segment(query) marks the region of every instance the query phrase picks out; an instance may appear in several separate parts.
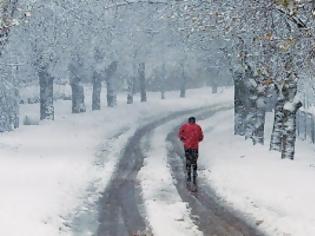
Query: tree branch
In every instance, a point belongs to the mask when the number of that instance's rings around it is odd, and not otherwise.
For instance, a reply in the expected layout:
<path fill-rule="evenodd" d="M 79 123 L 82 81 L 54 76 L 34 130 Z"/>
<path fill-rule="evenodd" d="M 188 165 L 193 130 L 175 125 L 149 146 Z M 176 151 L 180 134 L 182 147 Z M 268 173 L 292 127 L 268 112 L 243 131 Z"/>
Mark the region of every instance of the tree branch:
<path fill-rule="evenodd" d="M 297 17 L 291 15 L 287 12 L 279 7 L 276 7 L 276 11 L 277 10 L 281 13 L 285 15 L 289 20 L 297 25 L 297 27 L 301 29 L 302 28 L 306 29 L 307 27 L 305 23 L 300 19 Z"/>

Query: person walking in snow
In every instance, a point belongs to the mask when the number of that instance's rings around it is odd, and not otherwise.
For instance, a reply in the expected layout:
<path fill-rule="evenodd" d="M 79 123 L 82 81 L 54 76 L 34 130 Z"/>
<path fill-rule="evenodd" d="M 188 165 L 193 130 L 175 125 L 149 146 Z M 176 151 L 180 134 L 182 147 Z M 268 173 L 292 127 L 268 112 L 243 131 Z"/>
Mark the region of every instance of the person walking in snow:
<path fill-rule="evenodd" d="M 197 170 L 198 150 L 199 146 L 199 142 L 201 142 L 202 141 L 204 137 L 202 129 L 197 123 L 196 125 L 196 119 L 195 117 L 191 117 L 188 119 L 188 123 L 183 124 L 180 128 L 179 131 L 178 135 L 179 139 L 183 142 L 185 152 L 186 164 L 187 182 L 191 182 L 191 168 L 193 171 L 193 183 L 196 184 Z"/>

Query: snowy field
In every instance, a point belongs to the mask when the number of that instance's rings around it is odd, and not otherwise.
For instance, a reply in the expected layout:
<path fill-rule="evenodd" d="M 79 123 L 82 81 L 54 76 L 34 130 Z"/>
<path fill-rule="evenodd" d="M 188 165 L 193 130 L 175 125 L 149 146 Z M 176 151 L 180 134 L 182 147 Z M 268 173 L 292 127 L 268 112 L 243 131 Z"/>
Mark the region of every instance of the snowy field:
<path fill-rule="evenodd" d="M 55 106 L 56 116 L 54 122 L 48 121 L 42 122 L 37 126 L 23 126 L 13 132 L 0 134 L 0 187 L 2 191 L 0 198 L 0 235 L 13 236 L 35 236 L 66 235 L 70 234 L 68 224 L 75 215 L 77 210 L 88 201 L 96 201 L 97 195 L 91 193 L 103 191 L 109 181 L 119 157 L 121 149 L 137 127 L 141 126 L 157 117 L 165 116 L 171 112 L 195 108 L 220 102 L 231 103 L 232 90 L 228 90 L 214 97 L 210 95 L 210 89 L 188 90 L 187 99 L 178 99 L 178 92 L 167 93 L 167 100 L 160 100 L 160 93 L 150 93 L 148 97 L 149 103 L 139 103 L 135 97 L 136 103 L 132 105 L 125 105 L 125 94 L 118 97 L 119 105 L 113 109 L 103 107 L 102 111 L 92 112 L 89 106 L 87 113 L 79 114 L 71 114 L 71 101 L 56 101 Z M 39 116 L 39 104 L 21 106 L 21 117 L 28 115 L 37 120 Z M 85 101 L 89 104 L 91 97 L 87 96 Z"/>
<path fill-rule="evenodd" d="M 272 120 L 272 114 L 268 114 L 266 133 L 266 146 L 252 146 L 250 142 L 245 142 L 243 138 L 230 135 L 233 133 L 233 111 L 219 113 L 210 119 L 200 122 L 206 131 L 205 141 L 201 147 L 200 162 L 201 171 L 200 176 L 208 181 L 222 198 L 226 200 L 229 205 L 243 213 L 252 224 L 257 224 L 267 235 L 278 236 L 304 236 L 315 235 L 315 203 L 314 205 L 315 193 L 314 183 L 315 177 L 315 160 L 314 156 L 315 146 L 301 141 L 297 142 L 296 160 L 281 160 L 279 153 L 268 151 Z"/>

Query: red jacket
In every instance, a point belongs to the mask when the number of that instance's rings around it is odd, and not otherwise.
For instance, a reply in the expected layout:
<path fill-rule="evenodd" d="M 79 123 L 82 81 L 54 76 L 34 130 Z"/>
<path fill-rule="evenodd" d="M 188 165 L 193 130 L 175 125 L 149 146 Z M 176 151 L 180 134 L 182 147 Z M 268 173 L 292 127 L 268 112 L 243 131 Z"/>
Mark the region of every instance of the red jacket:
<path fill-rule="evenodd" d="M 197 149 L 198 151 L 199 141 L 200 143 L 203 139 L 203 132 L 201 128 L 198 124 L 192 123 L 187 123 L 181 126 L 179 131 L 178 136 L 183 143 L 185 149 Z"/>

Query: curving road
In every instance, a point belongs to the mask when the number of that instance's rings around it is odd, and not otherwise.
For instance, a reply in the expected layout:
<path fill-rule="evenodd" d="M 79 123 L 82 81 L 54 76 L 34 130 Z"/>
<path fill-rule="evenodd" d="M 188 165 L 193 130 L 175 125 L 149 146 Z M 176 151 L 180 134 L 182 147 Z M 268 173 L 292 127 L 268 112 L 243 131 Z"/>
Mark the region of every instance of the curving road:
<path fill-rule="evenodd" d="M 140 146 L 143 138 L 147 135 L 151 133 L 154 129 L 167 122 L 190 113 L 198 111 L 202 109 L 195 109 L 193 110 L 176 112 L 168 116 L 150 123 L 137 130 L 133 136 L 129 140 L 124 150 L 116 171 L 107 189 L 105 190 L 99 203 L 99 226 L 96 235 L 101 236 L 111 236 L 150 235 L 150 230 L 144 216 L 141 212 L 142 201 L 140 196 L 141 190 L 137 181 L 137 175 L 143 164 L 145 156 Z"/>
<path fill-rule="evenodd" d="M 123 149 L 119 163 L 109 185 L 103 193 L 98 204 L 98 224 L 97 229 L 94 235 L 101 236 L 110 236 L 151 235 L 150 227 L 146 219 L 143 207 L 143 202 L 141 196 L 141 190 L 137 181 L 137 175 L 143 164 L 145 156 L 141 145 L 156 128 L 170 121 L 193 114 L 198 115 L 198 117 L 207 118 L 219 111 L 229 109 L 214 106 L 206 108 L 202 108 L 173 113 L 165 117 L 152 122 L 138 129 Z M 222 205 L 209 186 L 200 181 L 198 193 L 194 194 L 188 191 L 185 186 L 185 181 L 182 161 L 176 156 L 182 153 L 176 137 L 176 128 L 168 134 L 165 141 L 170 142 L 172 145 L 168 153 L 168 159 L 171 166 L 173 176 L 176 180 L 176 188 L 182 200 L 188 203 L 194 216 L 194 221 L 198 225 L 200 230 L 207 236 L 234 236 L 242 235 L 249 236 L 261 235 L 257 230 L 251 227 L 244 222 L 241 217 L 236 216 L 234 212 Z"/>

